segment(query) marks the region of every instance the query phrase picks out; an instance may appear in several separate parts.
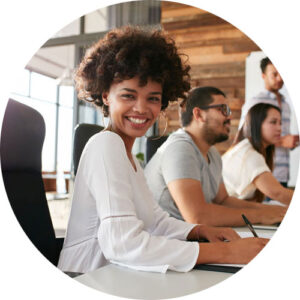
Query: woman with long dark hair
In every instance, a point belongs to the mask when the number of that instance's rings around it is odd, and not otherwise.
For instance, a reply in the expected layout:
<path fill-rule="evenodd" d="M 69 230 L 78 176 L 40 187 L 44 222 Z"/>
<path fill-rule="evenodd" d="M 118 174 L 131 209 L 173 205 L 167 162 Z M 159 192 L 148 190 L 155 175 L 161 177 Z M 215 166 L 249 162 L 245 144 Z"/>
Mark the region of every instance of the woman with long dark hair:
<path fill-rule="evenodd" d="M 232 147 L 222 156 L 223 164 L 223 176 L 226 187 L 229 194 L 239 198 L 244 199 L 262 202 L 265 196 L 267 196 L 272 199 L 277 200 L 286 205 L 289 204 L 293 195 L 293 191 L 282 186 L 275 178 L 272 174 L 273 166 L 273 160 L 275 145 L 279 142 L 281 134 L 281 110 L 276 106 L 265 103 L 261 103 L 252 107 L 247 114 L 245 122 L 243 126 L 239 131 L 234 141 Z"/>

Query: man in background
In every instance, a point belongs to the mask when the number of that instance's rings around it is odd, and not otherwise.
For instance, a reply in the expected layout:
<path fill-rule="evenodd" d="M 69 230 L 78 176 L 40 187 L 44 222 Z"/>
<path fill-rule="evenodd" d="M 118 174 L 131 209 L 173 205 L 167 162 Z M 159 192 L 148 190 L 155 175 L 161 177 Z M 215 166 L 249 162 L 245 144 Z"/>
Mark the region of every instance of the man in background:
<path fill-rule="evenodd" d="M 222 175 L 222 162 L 220 154 L 213 145 L 228 139 L 230 130 L 231 112 L 224 93 L 215 87 L 202 87 L 193 89 L 188 95 L 182 115 L 182 128 L 171 134 L 167 140 L 158 150 L 146 166 L 145 171 L 146 179 L 155 199 L 161 207 L 174 217 L 191 223 L 205 224 L 213 226 L 241 226 L 245 225 L 241 215 L 245 214 L 251 223 L 273 224 L 281 221 L 287 208 L 242 200 L 229 196 L 224 185 Z"/>
<path fill-rule="evenodd" d="M 289 105 L 283 95 L 279 91 L 282 87 L 284 83 L 280 75 L 268 57 L 266 57 L 261 60 L 260 65 L 265 88 L 264 90 L 254 97 L 246 101 L 242 109 L 242 113 L 239 128 L 241 128 L 244 122 L 245 117 L 250 108 L 256 104 L 261 103 L 269 103 L 277 106 L 281 109 L 282 115 L 282 137 L 280 141 L 276 146 L 275 154 L 273 176 L 286 188 L 289 178 L 289 153 L 290 149 L 294 149 L 299 143 L 299 135 L 290 135 L 290 119 L 291 113 Z"/>

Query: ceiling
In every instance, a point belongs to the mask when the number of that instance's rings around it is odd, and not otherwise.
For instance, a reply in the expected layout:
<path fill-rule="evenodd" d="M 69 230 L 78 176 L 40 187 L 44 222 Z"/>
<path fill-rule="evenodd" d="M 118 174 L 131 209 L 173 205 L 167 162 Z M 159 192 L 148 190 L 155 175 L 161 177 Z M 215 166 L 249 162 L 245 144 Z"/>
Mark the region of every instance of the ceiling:
<path fill-rule="evenodd" d="M 52 39 L 60 39 L 62 44 L 66 39 L 66 45 L 46 47 L 40 48 L 33 56 L 26 66 L 25 68 L 53 78 L 57 78 L 62 76 L 66 69 L 70 70 L 74 69 L 75 59 L 75 45 L 68 42 L 68 37 L 74 37 L 80 34 L 80 19 L 77 19 L 63 28 L 52 37 L 48 42 Z M 85 34 L 88 34 L 96 32 L 101 32 L 107 30 L 106 22 L 107 8 L 102 8 L 84 16 L 84 30 Z"/>
<path fill-rule="evenodd" d="M 74 70 L 75 62 L 76 45 L 87 46 L 99 39 L 101 33 L 105 32 L 110 28 L 117 26 L 121 26 L 125 24 L 154 25 L 160 23 L 160 1 L 154 0 L 146 1 L 133 1 L 121 3 L 96 10 L 75 20 L 63 28 L 47 41 L 33 56 L 26 66 L 27 69 L 55 78 L 61 78 L 66 71 Z"/>

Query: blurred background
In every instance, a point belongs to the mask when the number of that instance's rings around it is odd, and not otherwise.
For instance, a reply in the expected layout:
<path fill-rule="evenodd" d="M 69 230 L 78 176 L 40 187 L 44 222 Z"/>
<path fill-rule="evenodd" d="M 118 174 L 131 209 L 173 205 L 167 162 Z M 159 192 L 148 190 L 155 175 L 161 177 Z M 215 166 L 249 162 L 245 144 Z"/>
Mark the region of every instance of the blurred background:
<path fill-rule="evenodd" d="M 46 125 L 46 134 L 42 156 L 43 178 L 52 219 L 57 235 L 64 235 L 67 224 L 71 200 L 72 188 L 74 178 L 72 156 L 73 149 L 72 145 L 74 129 L 77 124 L 86 123 L 105 125 L 107 120 L 103 119 L 100 111 L 91 105 L 77 99 L 72 76 L 86 49 L 103 36 L 112 28 L 130 24 L 164 29 L 171 35 L 182 53 L 186 54 L 191 68 L 192 87 L 199 86 L 216 86 L 226 93 L 233 113 L 230 137 L 228 141 L 216 145 L 221 154 L 225 152 L 231 144 L 233 138 L 237 131 L 242 106 L 245 100 L 258 93 L 263 87 L 259 65 L 260 59 L 266 55 L 257 45 L 238 29 L 224 20 L 212 14 L 197 8 L 174 2 L 156 1 L 151 0 L 128 2 L 106 7 L 85 15 L 69 24 L 52 37 L 35 53 L 22 72 L 16 75 L 15 85 L 9 97 L 37 109 L 44 118 Z M 178 104 L 171 104 L 167 110 L 168 134 L 179 127 Z M 295 186 L 299 163 L 299 148 L 291 152 L 291 164 L 289 186 Z M 145 138 L 139 138 L 133 148 L 134 154 L 145 153 Z M 163 119 L 161 123 L 155 124 L 148 135 L 161 135 L 165 126 Z M 293 113 L 291 130 L 294 135 L 298 133 L 297 122 Z M 283 87 L 283 92 L 290 102 L 287 90 Z"/>

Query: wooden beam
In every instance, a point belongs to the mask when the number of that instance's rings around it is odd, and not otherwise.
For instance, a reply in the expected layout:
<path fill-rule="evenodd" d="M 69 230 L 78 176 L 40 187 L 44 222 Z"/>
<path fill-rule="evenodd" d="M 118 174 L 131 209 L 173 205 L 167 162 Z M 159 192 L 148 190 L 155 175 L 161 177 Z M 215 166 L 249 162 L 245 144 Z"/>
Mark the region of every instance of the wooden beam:
<path fill-rule="evenodd" d="M 245 85 L 245 78 L 243 77 L 231 77 L 227 78 L 221 78 L 203 79 L 199 79 L 198 82 L 198 86 L 214 86 L 220 88 L 222 91 L 222 88 L 226 87 L 227 88 L 232 87 L 237 88 L 246 86 Z"/>
<path fill-rule="evenodd" d="M 214 15 L 207 13 L 205 14 L 199 14 L 188 16 L 177 18 L 176 17 L 176 21 L 172 20 L 168 21 L 169 20 L 163 20 L 163 26 L 165 30 L 170 31 L 178 29 L 187 29 L 193 27 L 204 26 L 208 26 L 222 24 L 228 24 L 228 22 Z"/>
<path fill-rule="evenodd" d="M 214 64 L 207 64 L 193 65 L 192 64 L 190 73 L 191 75 L 194 79 L 205 78 L 217 78 L 236 77 L 240 77 L 245 76 L 245 62 L 238 62 L 235 61 L 233 62 Z"/>
<path fill-rule="evenodd" d="M 176 2 L 166 1 L 161 1 L 161 6 L 162 10 L 178 9 L 179 8 L 190 7 L 190 6 Z"/>
<path fill-rule="evenodd" d="M 250 52 L 255 51 L 259 51 L 261 50 L 252 40 L 245 38 L 241 39 L 238 39 L 235 41 L 224 43 L 224 45 L 223 50 L 224 54 L 229 54 L 233 53 L 246 52 L 246 51 Z"/>
<path fill-rule="evenodd" d="M 176 42 L 177 45 L 186 44 L 192 43 L 198 41 L 203 41 L 201 42 L 209 41 L 224 40 L 224 41 L 232 39 L 244 38 L 243 33 L 236 29 L 231 26 L 225 25 L 227 26 L 221 25 L 217 26 L 211 26 L 203 28 L 203 27 L 190 28 L 188 31 L 182 32 L 174 31 L 168 32 Z"/>
<path fill-rule="evenodd" d="M 182 49 L 191 48 L 197 48 L 213 46 L 222 46 L 222 52 L 225 54 L 231 54 L 235 53 L 246 52 L 259 51 L 260 49 L 255 43 L 250 40 L 246 38 L 218 38 L 214 39 L 198 39 L 192 40 L 188 42 L 181 42 L 177 40 L 176 41 L 176 46 Z"/>
<path fill-rule="evenodd" d="M 182 52 L 188 56 L 188 63 L 192 65 L 211 64 L 219 64 L 235 62 L 244 62 L 249 54 L 249 52 L 226 54 L 223 53 L 223 48 L 220 46 L 215 46 L 211 47 L 207 47 L 206 49 L 200 48 L 195 48 L 183 49 Z"/>
<path fill-rule="evenodd" d="M 198 8 L 190 6 L 183 6 L 185 7 L 180 7 L 166 10 L 162 10 L 161 17 L 164 20 L 180 17 L 188 15 L 200 14 L 204 14 L 207 13 L 207 12 Z"/>

